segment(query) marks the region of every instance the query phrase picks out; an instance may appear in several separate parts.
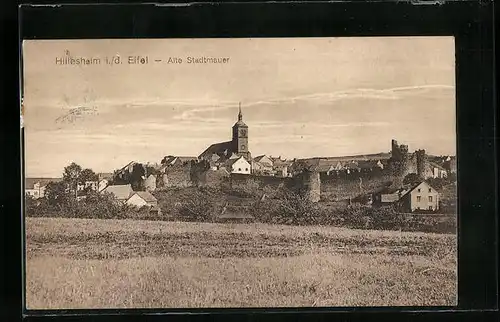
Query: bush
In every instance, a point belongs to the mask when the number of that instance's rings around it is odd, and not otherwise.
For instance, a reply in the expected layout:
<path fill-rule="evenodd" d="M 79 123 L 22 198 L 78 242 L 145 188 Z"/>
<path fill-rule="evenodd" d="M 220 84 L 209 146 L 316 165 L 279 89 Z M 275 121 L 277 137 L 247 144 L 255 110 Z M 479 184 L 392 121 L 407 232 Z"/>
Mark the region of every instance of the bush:
<path fill-rule="evenodd" d="M 191 189 L 179 198 L 179 206 L 175 215 L 177 215 L 181 219 L 191 221 L 212 221 L 215 219 L 215 215 L 221 212 L 222 208 L 222 200 L 217 189 L 204 187 L 197 189 Z"/>
<path fill-rule="evenodd" d="M 36 199 L 31 196 L 27 195 L 25 199 L 25 216 L 34 217 L 45 217 L 51 210 L 47 201 L 48 200 L 44 198 Z"/>
<path fill-rule="evenodd" d="M 107 194 L 101 194 L 92 191 L 87 194 L 85 198 L 78 200 L 68 195 L 57 198 L 57 202 L 49 196 L 45 198 L 34 199 L 30 197 L 26 197 L 26 214 L 31 217 L 59 217 L 82 218 L 108 219 L 115 218 L 122 218 L 126 217 L 126 212 L 131 210 L 127 206 L 117 203 L 111 195 Z"/>
<path fill-rule="evenodd" d="M 269 190 L 265 195 L 266 197 L 255 202 L 251 208 L 252 215 L 259 221 L 263 222 L 279 224 L 291 224 L 295 225 L 318 224 L 320 211 L 316 203 L 311 202 L 308 198 L 300 194 L 282 187 L 273 191 Z"/>
<path fill-rule="evenodd" d="M 249 198 L 260 197 L 262 194 L 262 189 L 260 189 L 260 185 L 259 181 L 254 179 L 249 179 L 251 180 L 247 180 L 244 184 L 237 187 L 233 187 L 227 186 L 224 187 L 224 192 L 230 195 L 239 197 L 244 198 Z"/>

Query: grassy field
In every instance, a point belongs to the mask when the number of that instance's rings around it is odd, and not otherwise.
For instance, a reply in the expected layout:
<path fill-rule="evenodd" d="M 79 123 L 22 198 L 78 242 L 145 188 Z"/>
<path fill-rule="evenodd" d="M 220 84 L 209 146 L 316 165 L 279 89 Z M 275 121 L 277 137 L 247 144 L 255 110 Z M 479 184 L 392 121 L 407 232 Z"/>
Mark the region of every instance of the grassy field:
<path fill-rule="evenodd" d="M 275 307 L 294 306 L 385 306 L 456 305 L 456 236 L 435 234 L 388 231 L 368 231 L 316 226 L 300 227 L 259 224 L 221 224 L 166 222 L 129 220 L 100 220 L 36 218 L 26 218 L 27 269 L 26 280 L 26 299 L 28 309 L 111 308 Z"/>

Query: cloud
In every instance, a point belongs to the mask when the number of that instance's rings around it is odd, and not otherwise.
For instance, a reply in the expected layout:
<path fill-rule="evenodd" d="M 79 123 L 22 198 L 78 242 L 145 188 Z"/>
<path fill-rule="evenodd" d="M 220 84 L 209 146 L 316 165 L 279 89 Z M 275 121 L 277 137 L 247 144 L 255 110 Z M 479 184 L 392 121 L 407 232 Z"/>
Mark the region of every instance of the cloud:
<path fill-rule="evenodd" d="M 398 100 L 409 96 L 422 95 L 426 95 L 430 92 L 435 91 L 447 91 L 454 90 L 454 86 L 444 85 L 428 85 L 407 86 L 383 89 L 377 89 L 361 88 L 338 91 L 327 93 L 317 93 L 301 95 L 297 96 L 273 98 L 265 100 L 260 100 L 243 103 L 244 108 L 255 106 L 272 105 L 274 106 L 279 105 L 290 104 L 302 102 L 307 102 L 328 103 L 343 100 L 357 99 L 390 100 Z M 220 102 L 211 106 L 204 104 L 184 111 L 179 115 L 173 117 L 177 120 L 195 120 L 203 122 L 219 123 L 222 120 L 218 118 L 203 117 L 199 115 L 202 113 L 215 112 L 219 113 L 224 110 L 233 109 L 237 106 L 235 102 Z M 189 104 L 184 104 L 184 108 L 189 108 Z"/>

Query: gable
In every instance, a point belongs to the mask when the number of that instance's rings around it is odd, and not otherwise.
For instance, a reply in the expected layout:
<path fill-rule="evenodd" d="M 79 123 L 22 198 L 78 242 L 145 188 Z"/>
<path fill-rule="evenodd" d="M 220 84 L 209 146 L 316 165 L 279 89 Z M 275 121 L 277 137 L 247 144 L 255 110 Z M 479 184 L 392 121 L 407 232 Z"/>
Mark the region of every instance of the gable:
<path fill-rule="evenodd" d="M 272 165 L 273 163 L 273 162 L 267 155 L 263 155 L 255 158 L 255 161 L 261 163 L 261 164 Z"/>
<path fill-rule="evenodd" d="M 437 194 L 438 192 L 426 182 L 425 181 L 418 184 L 412 189 L 411 188 L 410 193 L 418 193 L 418 189 L 421 189 L 421 192 L 424 192 L 429 193 L 428 190 L 431 189 L 431 193 L 435 193 Z"/>
<path fill-rule="evenodd" d="M 127 201 L 128 203 L 141 204 L 147 204 L 147 203 L 142 197 L 137 194 L 133 194 Z"/>
<path fill-rule="evenodd" d="M 240 158 L 234 161 L 231 165 L 233 169 L 236 168 L 250 168 L 250 163 L 247 162 L 245 158 L 241 157 Z"/>
<path fill-rule="evenodd" d="M 245 158 L 241 157 L 235 162 L 235 164 L 242 165 L 250 166 L 250 163 L 248 161 L 247 162 Z"/>

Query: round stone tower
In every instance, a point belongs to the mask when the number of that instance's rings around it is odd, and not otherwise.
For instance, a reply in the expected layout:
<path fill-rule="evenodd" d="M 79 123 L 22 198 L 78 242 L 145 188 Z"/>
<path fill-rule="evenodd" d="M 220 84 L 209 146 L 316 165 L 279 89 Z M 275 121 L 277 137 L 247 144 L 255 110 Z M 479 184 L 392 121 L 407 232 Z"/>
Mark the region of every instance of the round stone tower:
<path fill-rule="evenodd" d="M 302 172 L 301 177 L 302 185 L 301 190 L 304 196 L 306 196 L 310 201 L 314 202 L 318 202 L 320 199 L 320 188 L 321 190 L 320 176 L 319 172 L 307 169 Z"/>
<path fill-rule="evenodd" d="M 416 158 L 416 162 L 417 174 L 421 179 L 425 179 L 426 174 L 425 173 L 427 161 L 427 157 L 425 151 L 425 150 L 420 149 L 422 150 L 419 150 L 415 151 Z"/>

